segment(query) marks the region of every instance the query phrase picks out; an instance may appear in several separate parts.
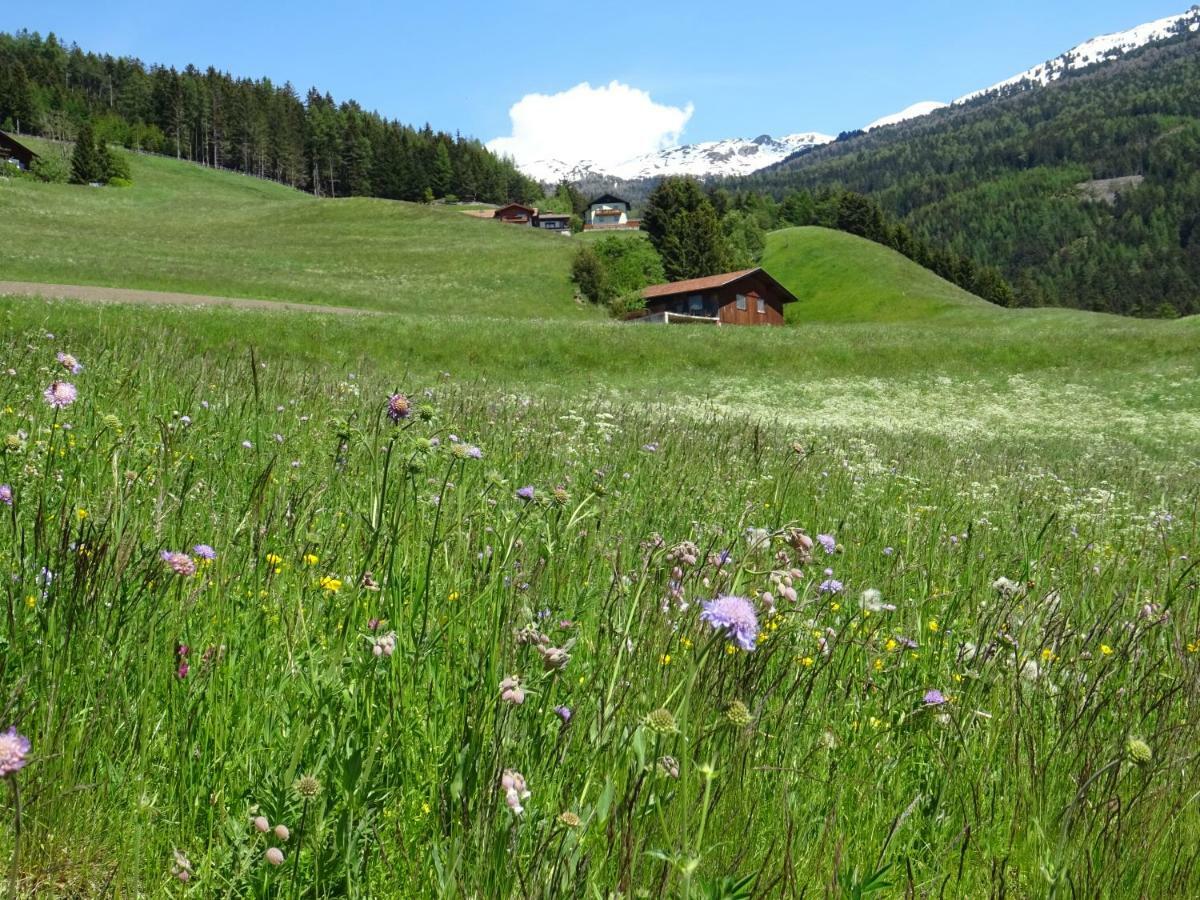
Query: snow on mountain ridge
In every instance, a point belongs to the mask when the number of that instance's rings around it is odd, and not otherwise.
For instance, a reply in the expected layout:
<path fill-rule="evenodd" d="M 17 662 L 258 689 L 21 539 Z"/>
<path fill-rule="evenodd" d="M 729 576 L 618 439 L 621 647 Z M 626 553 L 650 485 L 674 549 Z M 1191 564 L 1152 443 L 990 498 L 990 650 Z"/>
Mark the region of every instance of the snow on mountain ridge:
<path fill-rule="evenodd" d="M 1060 78 L 1067 72 L 1114 59 L 1154 41 L 1169 38 L 1183 29 L 1194 32 L 1200 30 L 1200 6 L 1194 6 L 1183 13 L 1166 17 L 1123 31 L 1095 37 L 1076 46 L 1059 56 L 986 88 L 966 94 L 953 102 L 957 105 L 998 90 L 1028 81 L 1044 85 Z"/>
<path fill-rule="evenodd" d="M 911 105 L 900 111 L 877 119 L 866 126 L 863 130 L 870 131 L 876 128 L 899 123 L 911 119 L 923 116 L 950 105 L 940 101 L 922 101 Z"/>
<path fill-rule="evenodd" d="M 736 138 L 690 144 L 636 157 L 614 168 L 610 174 L 627 179 L 652 177 L 665 174 L 705 177 L 720 175 L 744 175 L 773 164 L 800 150 L 833 141 L 833 136 L 816 133 L 792 134 L 778 139 L 765 135 L 751 139 Z"/>

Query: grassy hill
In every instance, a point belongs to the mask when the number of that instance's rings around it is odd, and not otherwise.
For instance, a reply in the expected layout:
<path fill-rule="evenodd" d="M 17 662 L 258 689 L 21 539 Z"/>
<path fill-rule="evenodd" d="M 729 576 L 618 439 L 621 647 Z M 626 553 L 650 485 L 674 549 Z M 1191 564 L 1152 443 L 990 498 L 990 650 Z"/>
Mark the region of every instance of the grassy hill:
<path fill-rule="evenodd" d="M 887 247 L 847 233 L 816 227 L 799 227 L 770 233 L 762 265 L 801 300 L 786 309 L 789 322 L 914 321 L 954 312 L 987 317 L 1003 313 L 1000 309 L 952 284 Z"/>
<path fill-rule="evenodd" d="M 274 183 L 168 159 L 130 155 L 135 185 L 127 189 L 96 189 L 13 180 L 0 189 L 0 215 L 9 226 L 0 251 L 0 269 L 7 279 L 124 287 L 331 304 L 410 313 L 472 313 L 492 316 L 585 318 L 599 314 L 575 304 L 568 274 L 570 248 L 560 236 L 513 228 L 465 216 L 454 209 L 363 198 L 323 201 Z"/>

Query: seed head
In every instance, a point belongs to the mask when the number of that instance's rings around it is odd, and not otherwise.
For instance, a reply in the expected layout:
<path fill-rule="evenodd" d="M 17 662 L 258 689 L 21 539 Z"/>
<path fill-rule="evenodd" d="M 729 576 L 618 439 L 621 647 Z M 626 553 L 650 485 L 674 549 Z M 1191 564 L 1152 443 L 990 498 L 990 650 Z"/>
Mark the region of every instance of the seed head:
<path fill-rule="evenodd" d="M 293 789 L 296 794 L 302 798 L 307 800 L 315 798 L 320 795 L 322 788 L 321 782 L 315 777 L 311 775 L 302 775 L 294 782 Z"/>
<path fill-rule="evenodd" d="M 272 847 L 267 849 L 264 855 L 265 861 L 274 866 L 280 866 L 284 861 L 284 853 L 278 848 Z"/>
<path fill-rule="evenodd" d="M 572 811 L 565 811 L 557 817 L 559 822 L 563 825 L 569 828 L 578 828 L 582 823 L 580 817 Z"/>
<path fill-rule="evenodd" d="M 252 822 L 255 829 L 260 833 L 265 833 L 269 831 L 270 827 L 268 819 L 264 816 L 259 815 L 253 818 Z"/>
<path fill-rule="evenodd" d="M 647 714 L 645 718 L 645 725 L 656 734 L 663 735 L 675 733 L 678 729 L 677 723 L 671 711 L 665 708 L 659 708 Z"/>
<path fill-rule="evenodd" d="M 725 711 L 725 716 L 728 721 L 735 726 L 741 728 L 747 727 L 753 721 L 753 717 L 748 708 L 741 700 L 733 700 L 727 707 Z"/>

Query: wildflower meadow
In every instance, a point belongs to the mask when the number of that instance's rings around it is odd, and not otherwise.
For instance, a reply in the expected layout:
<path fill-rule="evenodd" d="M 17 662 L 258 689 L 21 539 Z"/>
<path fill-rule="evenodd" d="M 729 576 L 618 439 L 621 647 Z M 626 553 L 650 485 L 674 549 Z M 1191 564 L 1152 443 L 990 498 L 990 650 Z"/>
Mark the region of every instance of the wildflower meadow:
<path fill-rule="evenodd" d="M 395 360 L 317 363 L 262 356 L 245 343 L 192 354 L 185 331 L 152 342 L 28 327 L 7 333 L 0 349 L 0 565 L 0 866 L 9 896 L 317 897 L 1186 897 L 1200 884 L 1198 484 L 1193 444 L 1142 457 L 1117 442 L 953 434 L 787 424 L 697 402 L 691 408 L 489 383 L 464 370 L 417 375 Z"/>

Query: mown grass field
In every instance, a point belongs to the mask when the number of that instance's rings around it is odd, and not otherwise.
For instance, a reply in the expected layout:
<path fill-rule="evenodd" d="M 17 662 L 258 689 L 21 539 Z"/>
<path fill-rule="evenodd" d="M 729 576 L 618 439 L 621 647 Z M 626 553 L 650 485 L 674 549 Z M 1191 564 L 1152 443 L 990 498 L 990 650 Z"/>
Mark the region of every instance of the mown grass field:
<path fill-rule="evenodd" d="M 482 314 L 485 279 L 463 254 L 468 307 L 444 316 L 398 288 L 340 296 L 280 276 L 304 229 L 253 250 L 267 259 L 262 283 L 238 267 L 236 218 L 198 187 L 231 226 L 214 240 L 244 280 L 225 291 L 202 235 L 179 258 L 194 261 L 194 291 L 339 303 L 402 312 L 360 317 L 249 310 L 143 308 L 0 299 L 0 478 L 13 502 L 0 501 L 0 563 L 7 571 L 0 629 L 0 731 L 12 724 L 32 742 L 26 767 L 2 779 L 0 853 L 23 895 L 330 897 L 1188 896 L 1197 879 L 1200 623 L 1197 601 L 1200 401 L 1197 322 L 1137 322 L 1057 311 L 1010 312 L 982 306 L 876 247 L 814 229 L 773 234 L 767 264 L 801 296 L 787 329 L 655 329 L 614 324 L 562 294 L 521 295 L 507 313 Z M 124 280 L 98 237 L 93 258 L 52 239 L 18 276 L 18 250 L 4 248 L 4 276 L 67 283 L 82 259 L 99 283 L 184 289 Z M 34 209 L 74 208 L 99 227 L 110 192 L 46 187 L 0 183 L 0 205 L 48 236 Z M 732 635 L 706 606 L 725 594 L 745 598 L 755 620 Z M 112 254 L 132 273 L 158 250 L 151 233 L 119 238 Z M 544 246 L 480 222 L 496 258 L 514 259 Z M 448 216 L 445 235 L 474 233 L 468 216 L 392 205 L 385 217 Z M 322 203 L 290 197 L 319 233 L 336 232 Z M 79 397 L 57 409 L 42 394 L 55 379 L 72 382 Z M 410 415 L 387 416 L 394 392 L 411 399 Z M 59 352 L 77 355 L 84 370 L 68 374 Z M 459 259 L 458 241 L 429 253 Z M 234 178 L 191 169 L 180 179 Z"/>

